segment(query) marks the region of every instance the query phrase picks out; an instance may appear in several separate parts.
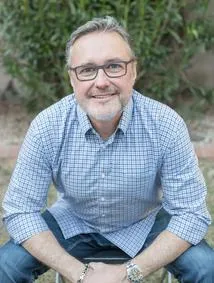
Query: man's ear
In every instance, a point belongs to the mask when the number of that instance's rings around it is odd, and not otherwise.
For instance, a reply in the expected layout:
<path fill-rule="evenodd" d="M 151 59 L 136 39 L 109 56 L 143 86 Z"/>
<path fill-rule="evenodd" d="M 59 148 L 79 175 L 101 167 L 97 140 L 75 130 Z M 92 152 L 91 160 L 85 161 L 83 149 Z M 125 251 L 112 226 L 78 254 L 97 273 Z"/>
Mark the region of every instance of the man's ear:
<path fill-rule="evenodd" d="M 71 70 L 68 70 L 69 80 L 70 78 L 70 83 L 73 89 L 74 85 L 73 78 L 71 72 Z"/>
<path fill-rule="evenodd" d="M 137 61 L 134 61 L 133 64 L 133 68 L 132 66 L 133 70 L 132 69 L 133 72 L 133 79 L 134 83 L 135 83 L 137 76 Z"/>

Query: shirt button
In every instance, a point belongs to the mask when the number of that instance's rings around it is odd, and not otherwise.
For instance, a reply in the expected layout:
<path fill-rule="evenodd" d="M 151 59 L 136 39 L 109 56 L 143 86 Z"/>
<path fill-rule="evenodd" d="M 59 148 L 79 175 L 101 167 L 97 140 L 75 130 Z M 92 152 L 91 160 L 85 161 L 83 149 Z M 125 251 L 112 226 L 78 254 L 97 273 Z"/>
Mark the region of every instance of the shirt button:
<path fill-rule="evenodd" d="M 102 217 L 105 217 L 105 214 L 102 214 Z"/>
<path fill-rule="evenodd" d="M 102 178 L 105 178 L 105 173 L 102 173 L 101 177 L 102 175 Z"/>
<path fill-rule="evenodd" d="M 101 201 L 104 201 L 106 199 L 103 197 L 101 197 Z"/>

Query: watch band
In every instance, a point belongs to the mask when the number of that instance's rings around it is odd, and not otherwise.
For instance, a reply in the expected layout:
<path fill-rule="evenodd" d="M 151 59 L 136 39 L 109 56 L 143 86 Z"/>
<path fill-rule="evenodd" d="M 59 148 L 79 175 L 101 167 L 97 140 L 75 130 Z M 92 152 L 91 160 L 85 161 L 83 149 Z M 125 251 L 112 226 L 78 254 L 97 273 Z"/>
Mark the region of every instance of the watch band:
<path fill-rule="evenodd" d="M 134 263 L 130 260 L 131 261 L 128 261 L 126 265 L 127 273 L 127 280 L 128 278 L 129 282 L 134 283 L 142 283 L 144 279 L 144 276 L 143 276 L 141 268 L 136 264 Z"/>
<path fill-rule="evenodd" d="M 84 270 L 82 272 L 78 281 L 76 282 L 78 283 L 82 283 L 84 279 L 89 268 L 89 264 L 85 264 Z"/>

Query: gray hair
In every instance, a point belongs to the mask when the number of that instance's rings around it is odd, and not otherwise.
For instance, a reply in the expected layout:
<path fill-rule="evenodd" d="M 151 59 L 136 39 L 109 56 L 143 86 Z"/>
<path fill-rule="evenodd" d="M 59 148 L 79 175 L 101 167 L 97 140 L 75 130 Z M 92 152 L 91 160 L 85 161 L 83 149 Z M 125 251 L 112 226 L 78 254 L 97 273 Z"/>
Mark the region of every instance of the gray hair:
<path fill-rule="evenodd" d="M 117 32 L 124 40 L 128 45 L 133 56 L 134 58 L 135 56 L 134 51 L 133 51 L 130 37 L 126 30 L 118 23 L 116 19 L 110 16 L 105 16 L 107 17 L 98 18 L 94 18 L 78 28 L 71 34 L 70 38 L 67 42 L 66 47 L 66 63 L 68 67 L 69 65 L 69 61 L 71 48 L 77 39 L 87 34 L 98 31 L 103 32 Z"/>

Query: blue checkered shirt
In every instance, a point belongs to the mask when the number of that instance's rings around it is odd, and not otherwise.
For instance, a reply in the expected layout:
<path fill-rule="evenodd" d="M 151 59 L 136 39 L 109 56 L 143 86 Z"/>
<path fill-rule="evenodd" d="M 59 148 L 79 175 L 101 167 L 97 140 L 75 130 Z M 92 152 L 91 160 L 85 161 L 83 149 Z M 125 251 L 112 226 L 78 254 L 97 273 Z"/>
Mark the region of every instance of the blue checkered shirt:
<path fill-rule="evenodd" d="M 65 239 L 81 233 L 100 233 L 109 240 L 132 257 L 141 249 L 154 223 L 156 215 L 162 206 L 172 217 L 166 229 L 192 244 L 197 244 L 205 235 L 210 219 L 205 203 L 206 189 L 186 126 L 182 118 L 167 106 L 133 91 L 133 95 L 125 109 L 117 129 L 113 135 L 107 140 L 103 140 L 93 128 L 85 113 L 79 107 L 74 95 L 69 95 L 40 113 L 32 122 L 20 151 L 16 165 L 3 204 L 5 211 L 4 221 L 11 236 L 18 244 L 40 232 L 49 229 L 41 216 L 41 212 L 46 206 L 47 196 L 49 187 L 52 181 L 61 197 L 49 210 L 55 218 L 60 226 Z"/>

